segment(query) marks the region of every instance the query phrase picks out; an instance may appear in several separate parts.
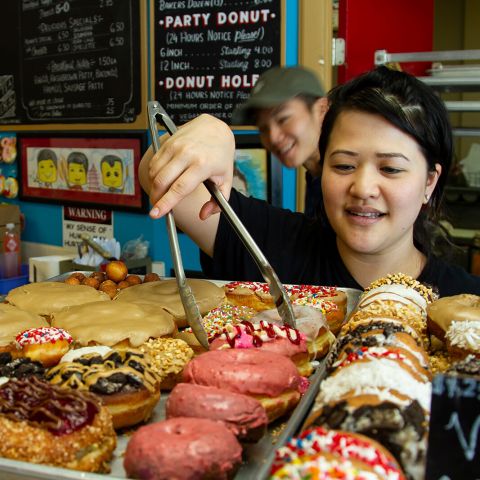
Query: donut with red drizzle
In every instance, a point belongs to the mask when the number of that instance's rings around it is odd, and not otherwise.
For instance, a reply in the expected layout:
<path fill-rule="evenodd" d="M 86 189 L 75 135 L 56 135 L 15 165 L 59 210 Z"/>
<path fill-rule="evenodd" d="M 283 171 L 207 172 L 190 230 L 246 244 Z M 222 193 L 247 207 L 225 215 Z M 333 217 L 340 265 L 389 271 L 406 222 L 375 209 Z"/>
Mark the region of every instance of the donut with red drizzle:
<path fill-rule="evenodd" d="M 12 379 L 0 386 L 0 456 L 11 459 L 56 466 L 77 470 L 93 472 L 106 472 L 116 444 L 116 438 L 110 414 L 93 394 L 59 388 L 32 376 L 25 379 Z"/>

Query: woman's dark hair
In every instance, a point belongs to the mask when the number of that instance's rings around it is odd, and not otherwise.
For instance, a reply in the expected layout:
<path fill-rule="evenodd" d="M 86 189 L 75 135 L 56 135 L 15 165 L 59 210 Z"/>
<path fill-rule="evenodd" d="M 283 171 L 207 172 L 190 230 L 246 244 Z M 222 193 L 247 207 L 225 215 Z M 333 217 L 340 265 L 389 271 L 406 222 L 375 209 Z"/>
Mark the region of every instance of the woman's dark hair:
<path fill-rule="evenodd" d="M 37 158 L 37 162 L 43 161 L 46 160 L 52 160 L 52 161 L 56 167 L 57 165 L 57 156 L 55 152 L 53 150 L 49 149 L 42 149 L 38 154 Z"/>
<path fill-rule="evenodd" d="M 88 168 L 88 160 L 87 156 L 83 153 L 74 151 L 69 154 L 67 158 L 67 164 L 74 163 L 82 165 L 85 169 L 87 172 Z"/>
<path fill-rule="evenodd" d="M 339 114 L 347 110 L 356 110 L 380 115 L 399 129 L 414 138 L 421 148 L 428 164 L 429 171 L 434 171 L 437 163 L 441 165 L 442 171 L 428 204 L 420 213 L 414 227 L 414 241 L 421 250 L 428 254 L 432 247 L 429 230 L 441 217 L 441 211 L 444 189 L 453 158 L 453 149 L 452 132 L 447 111 L 443 102 L 431 88 L 413 76 L 404 72 L 396 71 L 382 66 L 361 75 L 331 90 L 328 95 L 330 106 L 322 125 L 322 130 L 319 142 L 320 157 L 323 161 L 332 130 Z"/>

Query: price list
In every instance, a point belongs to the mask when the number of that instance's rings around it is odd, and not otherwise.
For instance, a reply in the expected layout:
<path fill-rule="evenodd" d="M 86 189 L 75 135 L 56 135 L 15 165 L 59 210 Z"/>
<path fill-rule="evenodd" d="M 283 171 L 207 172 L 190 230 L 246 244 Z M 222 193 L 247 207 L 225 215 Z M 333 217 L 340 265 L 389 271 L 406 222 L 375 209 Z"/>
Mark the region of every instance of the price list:
<path fill-rule="evenodd" d="M 261 73 L 271 67 L 281 63 L 281 3 L 277 0 L 155 0 L 155 90 L 156 98 L 177 123 L 181 124 L 203 113 L 209 113 L 229 123 L 234 108 L 248 99 L 251 90 Z"/>
<path fill-rule="evenodd" d="M 19 25 L 21 58 L 20 67 L 20 91 L 21 107 L 27 122 L 76 122 L 80 121 L 133 122 L 140 110 L 140 96 L 139 9 L 137 0 L 20 0 Z"/>

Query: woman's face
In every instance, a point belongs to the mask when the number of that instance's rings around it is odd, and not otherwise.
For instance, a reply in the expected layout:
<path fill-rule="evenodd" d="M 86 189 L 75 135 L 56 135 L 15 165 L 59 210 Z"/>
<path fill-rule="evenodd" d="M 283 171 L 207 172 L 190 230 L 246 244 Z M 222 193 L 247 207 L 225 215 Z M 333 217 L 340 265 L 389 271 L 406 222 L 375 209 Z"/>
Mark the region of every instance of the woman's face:
<path fill-rule="evenodd" d="M 259 130 L 260 139 L 264 147 L 275 155 L 286 167 L 293 168 L 299 167 L 309 159 L 319 160 L 318 144 L 324 112 L 321 106 L 321 99 L 310 110 L 304 100 L 294 98 L 275 108 L 260 109 L 257 116 L 257 126 Z"/>
<path fill-rule="evenodd" d="M 427 174 L 427 162 L 419 146 L 414 139 L 397 128 L 379 115 L 354 110 L 341 112 L 337 118 L 331 133 L 324 160 L 322 179 L 322 187 L 326 212 L 331 225 L 336 232 L 339 247 L 354 252 L 368 254 L 388 253 L 401 245 L 413 245 L 413 225 L 425 200 L 425 195 L 431 196 L 441 171 L 441 166 L 437 164 L 437 172 Z"/>

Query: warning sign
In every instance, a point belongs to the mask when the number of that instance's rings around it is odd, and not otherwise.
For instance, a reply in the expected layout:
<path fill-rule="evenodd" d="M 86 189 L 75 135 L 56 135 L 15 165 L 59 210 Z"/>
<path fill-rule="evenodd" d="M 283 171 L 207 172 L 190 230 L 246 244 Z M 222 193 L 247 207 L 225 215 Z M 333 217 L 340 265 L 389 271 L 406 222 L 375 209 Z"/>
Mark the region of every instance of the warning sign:
<path fill-rule="evenodd" d="M 78 207 L 63 207 L 63 247 L 76 247 L 81 242 L 80 235 L 86 233 L 93 237 L 108 239 L 113 239 L 113 214 L 112 210 Z"/>

